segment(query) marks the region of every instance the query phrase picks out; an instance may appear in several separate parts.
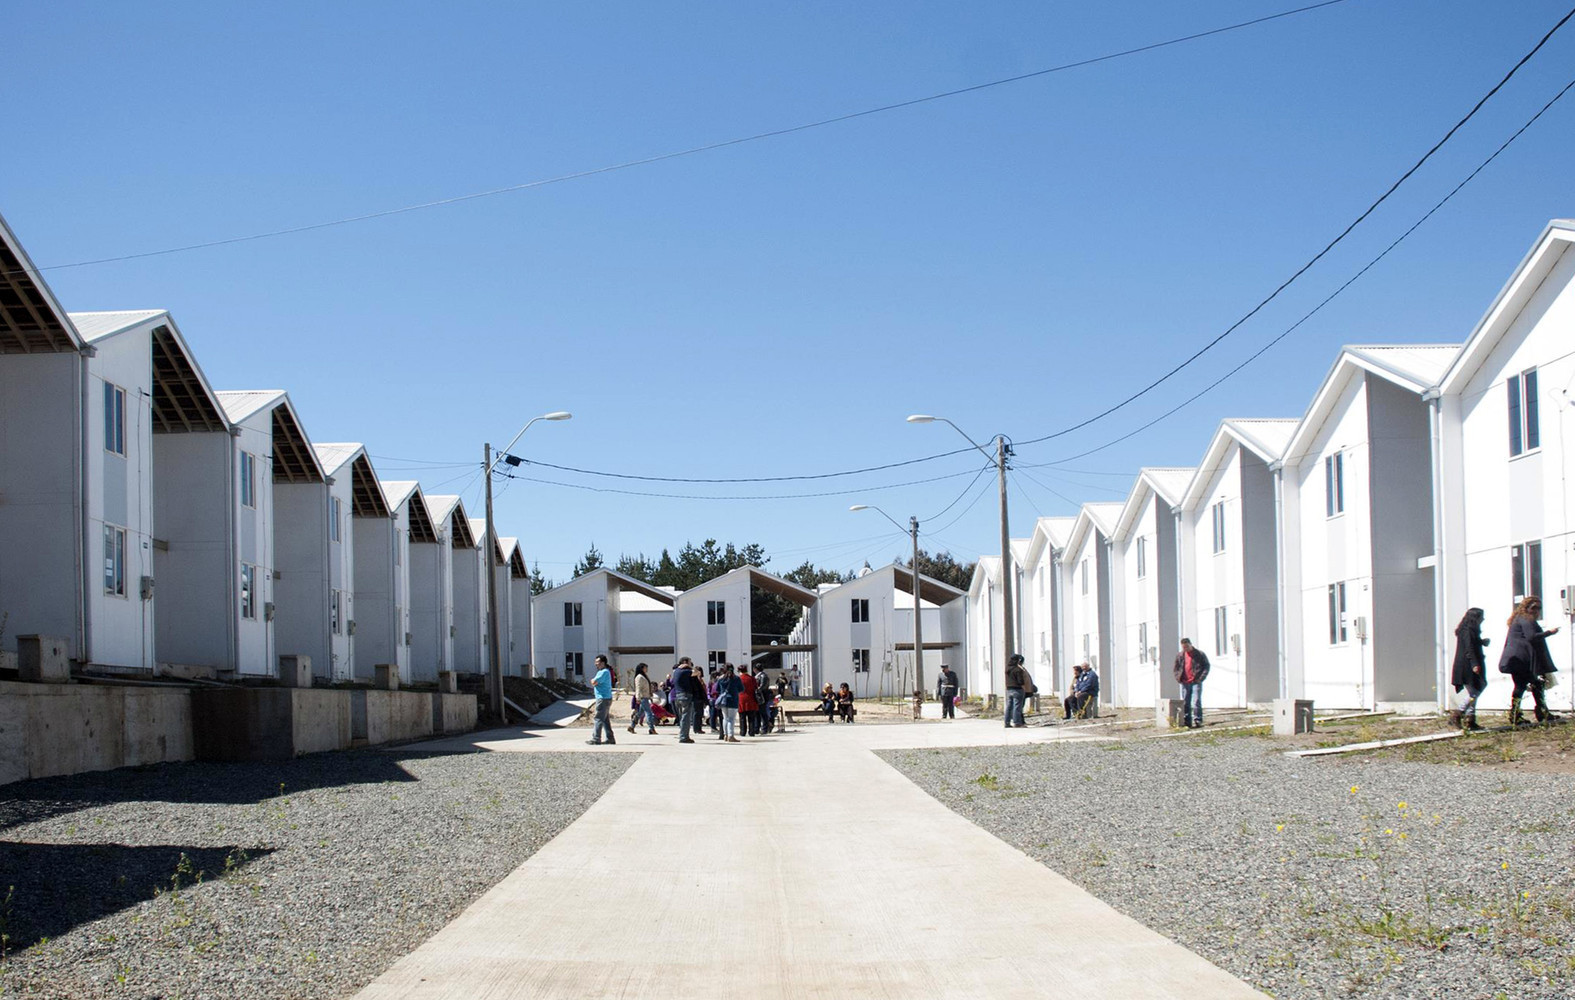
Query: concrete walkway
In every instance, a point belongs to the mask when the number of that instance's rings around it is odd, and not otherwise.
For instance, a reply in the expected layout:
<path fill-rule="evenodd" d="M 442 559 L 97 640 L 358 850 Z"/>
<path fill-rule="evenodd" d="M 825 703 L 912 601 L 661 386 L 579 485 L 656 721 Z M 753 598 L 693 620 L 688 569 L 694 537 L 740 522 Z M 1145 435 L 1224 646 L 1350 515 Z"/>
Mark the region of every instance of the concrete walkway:
<path fill-rule="evenodd" d="M 499 751 L 645 752 L 590 810 L 448 925 L 359 994 L 360 1000 L 513 1000 L 517 998 L 924 998 L 1241 998 L 1262 996 L 1200 957 L 1120 914 L 1050 870 L 939 804 L 872 753 L 877 748 L 1033 743 L 1064 738 L 1056 729 L 1005 730 L 999 723 L 965 720 L 950 724 L 820 726 L 731 745 L 702 736 L 695 745 L 678 745 L 669 730 L 656 737 L 617 730 L 617 747 L 587 747 L 587 729 L 504 731 L 422 745 L 423 749 L 478 747 Z"/>

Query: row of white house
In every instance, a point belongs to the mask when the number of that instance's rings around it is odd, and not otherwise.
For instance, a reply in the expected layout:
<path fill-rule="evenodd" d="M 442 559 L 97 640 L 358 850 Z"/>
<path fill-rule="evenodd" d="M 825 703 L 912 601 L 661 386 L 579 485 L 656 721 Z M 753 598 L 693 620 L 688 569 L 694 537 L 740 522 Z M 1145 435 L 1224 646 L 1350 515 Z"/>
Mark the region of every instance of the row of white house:
<path fill-rule="evenodd" d="M 1546 623 L 1565 627 L 1552 646 L 1565 681 L 1559 704 L 1571 703 L 1569 679 L 1575 672 L 1575 467 L 1575 221 L 1549 223 L 1463 343 L 1345 347 L 1301 418 L 1223 420 L 1196 467 L 1143 469 L 1125 503 L 1087 503 L 1075 517 L 1041 518 L 1030 537 L 1011 543 L 1015 642 L 1039 675 L 1064 691 L 1073 665 L 1089 661 L 1102 676 L 1102 698 L 1121 706 L 1145 706 L 1175 694 L 1170 667 L 1183 635 L 1209 654 L 1214 669 L 1204 688 L 1206 706 L 1247 707 L 1284 697 L 1312 699 L 1319 707 L 1448 706 L 1455 626 L 1470 606 L 1485 609 L 1484 633 L 1501 643 L 1510 608 L 1524 594 L 1543 597 Z M 1000 557 L 981 558 L 970 589 L 968 682 L 975 694 L 1002 692 Z M 1489 648 L 1487 708 L 1507 705 L 1511 684 L 1497 669 L 1497 644 Z"/>
<path fill-rule="evenodd" d="M 482 551 L 486 531 L 455 496 L 426 495 L 417 482 L 379 480 L 363 445 L 313 443 L 285 391 L 214 391 L 171 314 L 160 310 L 67 313 L 60 305 L 5 222 L 0 218 L 0 617 L 0 649 L 15 650 L 19 634 L 65 638 L 70 658 L 87 666 L 152 672 L 167 666 L 245 677 L 275 676 L 282 656 L 309 656 L 316 676 L 333 682 L 371 677 L 376 664 L 396 664 L 405 683 L 435 680 L 439 671 L 481 672 L 489 657 L 485 575 L 489 567 L 498 580 L 500 643 L 509 672 L 520 672 L 530 646 L 529 588 L 524 559 L 515 540 L 501 537 L 490 556 Z"/>

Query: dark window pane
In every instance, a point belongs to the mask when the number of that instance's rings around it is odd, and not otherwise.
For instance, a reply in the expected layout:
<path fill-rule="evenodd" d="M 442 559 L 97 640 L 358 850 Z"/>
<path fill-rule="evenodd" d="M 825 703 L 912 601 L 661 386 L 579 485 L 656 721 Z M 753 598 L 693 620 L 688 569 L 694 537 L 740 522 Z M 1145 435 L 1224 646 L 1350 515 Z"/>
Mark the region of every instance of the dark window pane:
<path fill-rule="evenodd" d="M 1508 397 L 1508 409 L 1510 440 L 1510 456 L 1521 454 L 1523 450 L 1522 439 L 1520 381 L 1518 377 L 1511 377 L 1506 382 Z"/>
<path fill-rule="evenodd" d="M 1522 403 L 1525 423 L 1525 446 L 1528 450 L 1540 447 L 1539 408 L 1538 401 L 1538 374 L 1536 368 L 1524 373 L 1523 399 Z"/>

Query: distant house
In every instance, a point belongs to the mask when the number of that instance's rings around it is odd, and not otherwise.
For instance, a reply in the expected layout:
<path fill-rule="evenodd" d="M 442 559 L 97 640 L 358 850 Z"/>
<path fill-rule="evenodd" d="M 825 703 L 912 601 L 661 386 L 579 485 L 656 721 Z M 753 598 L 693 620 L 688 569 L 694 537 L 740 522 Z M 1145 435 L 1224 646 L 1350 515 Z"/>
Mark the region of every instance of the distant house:
<path fill-rule="evenodd" d="M 1277 493 L 1274 470 L 1299 422 L 1295 419 L 1234 419 L 1222 421 L 1182 499 L 1183 539 L 1183 631 L 1211 657 L 1211 674 L 1203 689 L 1205 707 L 1220 708 L 1266 704 L 1279 696 L 1279 549 Z"/>
<path fill-rule="evenodd" d="M 1179 689 L 1168 667 L 1182 637 L 1181 624 L 1182 529 L 1179 506 L 1195 470 L 1190 468 L 1146 468 L 1141 471 L 1115 523 L 1112 539 L 1115 559 L 1112 618 L 1113 623 L 1111 684 L 1123 695 L 1122 705 L 1143 706 L 1154 704 L 1160 697 L 1179 697 Z M 1188 636 L 1212 656 L 1215 651 L 1203 638 Z"/>
<path fill-rule="evenodd" d="M 396 665 L 401 681 L 412 682 L 411 555 L 413 545 L 435 545 L 438 539 L 418 482 L 412 481 L 382 481 L 380 485 L 389 514 L 387 518 L 367 519 L 357 525 L 355 537 L 356 626 L 357 652 L 355 668 L 358 679 L 371 680 L 378 664 Z M 435 676 L 435 669 L 425 665 L 423 673 Z"/>
<path fill-rule="evenodd" d="M 729 662 L 738 665 L 751 664 L 756 654 L 795 652 L 794 648 L 783 641 L 789 637 L 767 637 L 753 634 L 751 600 L 754 589 L 782 597 L 809 611 L 815 608 L 817 593 L 753 566 L 743 566 L 699 585 L 677 596 L 675 603 L 677 646 L 678 656 L 688 655 L 702 668 Z M 824 670 L 823 664 L 816 662 L 815 670 Z"/>
<path fill-rule="evenodd" d="M 893 563 L 820 593 L 817 607 L 821 683 L 848 683 L 857 696 L 902 696 L 911 692 L 914 683 L 913 652 L 914 574 L 905 566 Z M 925 685 L 932 697 L 941 665 L 953 666 L 961 677 L 965 673 L 967 614 L 965 592 L 921 574 L 919 582 Z"/>
<path fill-rule="evenodd" d="M 355 678 L 355 601 L 354 538 L 357 526 L 367 520 L 378 523 L 391 517 L 385 497 L 364 447 L 358 443 L 317 443 L 314 448 L 329 483 L 328 520 L 328 610 L 331 651 L 327 662 L 313 662 L 315 676 L 331 681 L 346 681 Z"/>
<path fill-rule="evenodd" d="M 531 606 L 532 596 L 529 575 L 518 539 L 514 537 L 502 537 L 500 541 L 506 554 L 508 567 L 508 603 L 509 611 L 506 647 L 508 654 L 504 664 L 506 674 L 521 677 L 530 675 L 531 653 Z M 503 599 L 500 592 L 500 606 Z"/>
<path fill-rule="evenodd" d="M 479 634 L 474 626 L 461 635 L 460 623 L 477 621 L 476 574 L 460 568 L 473 565 L 477 551 L 462 502 L 458 495 L 424 495 L 436 543 L 412 546 L 411 581 L 412 682 L 434 681 L 439 671 L 477 672 L 475 645 Z M 464 613 L 458 603 L 462 590 L 467 595 Z M 467 639 L 470 644 L 468 658 L 462 656 Z"/>
<path fill-rule="evenodd" d="M 1111 541 L 1116 523 L 1125 505 L 1121 503 L 1085 503 L 1078 513 L 1061 560 L 1067 581 L 1065 649 L 1072 664 L 1091 664 L 1101 676 L 1100 701 L 1127 706 L 1126 680 L 1116 665 L 1114 650 L 1113 590 L 1120 582 Z"/>
<path fill-rule="evenodd" d="M 1428 396 L 1455 359 L 1459 345 L 1351 346 L 1343 350 L 1288 443 L 1282 461 L 1282 553 L 1284 572 L 1286 688 L 1290 696 L 1310 698 L 1322 707 L 1372 708 L 1379 704 L 1434 706 L 1439 698 L 1435 622 L 1432 433 Z"/>
<path fill-rule="evenodd" d="M 1077 518 L 1063 517 L 1038 517 L 1023 560 L 1022 571 L 1026 594 L 1021 602 L 1024 609 L 1023 632 L 1027 647 L 1024 651 L 1037 685 L 1046 692 L 1064 693 L 1070 685 L 1071 668 L 1063 648 L 1066 575 L 1061 559 Z"/>
<path fill-rule="evenodd" d="M 674 593 L 604 567 L 591 571 L 536 596 L 531 603 L 533 621 L 531 662 L 537 675 L 584 681 L 595 656 L 604 653 L 623 678 L 629 676 L 638 662 L 652 663 L 651 677 L 657 681 L 665 676 L 675 657 Z"/>
<path fill-rule="evenodd" d="M 1575 707 L 1571 677 L 1575 675 L 1575 490 L 1572 486 L 1575 449 L 1575 220 L 1554 220 L 1540 234 L 1451 363 L 1432 402 L 1440 432 L 1439 506 L 1442 552 L 1437 641 L 1441 692 L 1448 697 L 1455 627 L 1470 606 L 1485 610 L 1484 634 L 1492 638 L 1483 707 L 1505 708 L 1513 682 L 1494 668 L 1514 601 L 1533 593 L 1544 600 L 1543 627 L 1560 626 L 1563 633 L 1549 640 L 1561 681 L 1548 697 L 1562 708 Z"/>
<path fill-rule="evenodd" d="M 486 674 L 490 671 L 490 659 L 491 639 L 489 627 L 490 613 L 486 573 L 505 567 L 501 546 L 494 541 L 490 555 L 485 552 L 487 534 L 485 518 L 471 518 L 469 523 L 472 536 L 475 544 L 474 561 L 470 569 L 475 575 L 475 622 L 461 622 L 459 628 L 474 627 L 478 634 L 475 646 L 477 651 L 476 672 Z M 456 574 L 460 569 L 456 563 Z"/>

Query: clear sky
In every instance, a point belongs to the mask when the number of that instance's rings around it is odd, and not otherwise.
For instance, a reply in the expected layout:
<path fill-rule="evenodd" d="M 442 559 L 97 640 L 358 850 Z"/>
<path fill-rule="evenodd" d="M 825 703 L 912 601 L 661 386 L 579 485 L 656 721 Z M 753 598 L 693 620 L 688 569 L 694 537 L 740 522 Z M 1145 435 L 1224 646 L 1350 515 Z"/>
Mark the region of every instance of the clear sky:
<path fill-rule="evenodd" d="M 572 422 L 535 425 L 516 450 L 532 460 L 637 475 L 713 478 L 809 475 L 919 458 L 965 444 L 944 424 L 906 425 L 909 412 L 943 413 L 981 441 L 998 432 L 1023 441 L 1073 424 L 1146 383 L 1229 325 L 1331 239 L 1457 121 L 1567 10 L 1566 0 L 1352 0 L 1336 6 L 1173 47 L 783 137 L 460 204 L 275 239 L 46 273 L 67 309 L 169 308 L 217 389 L 286 388 L 314 439 L 365 441 L 383 478 L 420 478 L 431 493 L 461 489 L 476 513 L 481 443 L 503 444 L 534 414 L 572 409 Z M 0 210 L 42 267 L 308 224 L 586 170 L 1019 74 L 1292 8 L 1296 0 L 967 3 L 692 0 L 686 3 L 11 4 L 6 11 L 6 137 L 0 141 Z M 1194 465 L 1222 417 L 1299 416 L 1342 343 L 1462 341 L 1549 218 L 1575 216 L 1575 95 L 1569 96 L 1377 268 L 1253 366 L 1153 428 L 1096 454 L 1013 477 L 1012 533 L 1083 501 L 1121 499 L 1140 465 Z M 791 500 L 660 500 L 529 481 L 508 482 L 498 501 L 500 533 L 521 535 L 527 556 L 560 580 L 592 540 L 610 557 L 712 538 L 764 544 L 779 572 L 807 558 L 839 570 L 900 555 L 905 539 L 859 501 L 927 519 L 955 499 L 983 460 L 962 455 L 859 477 L 726 487 L 629 482 L 535 469 L 525 474 L 562 483 L 684 494 L 849 493 Z M 1573 22 L 1386 204 L 1291 290 L 1174 381 L 1089 429 L 1019 451 L 1020 463 L 1057 463 L 1155 419 L 1280 333 L 1398 236 L 1569 81 L 1575 55 Z M 982 479 L 925 540 L 966 560 L 998 548 L 994 490 Z"/>

